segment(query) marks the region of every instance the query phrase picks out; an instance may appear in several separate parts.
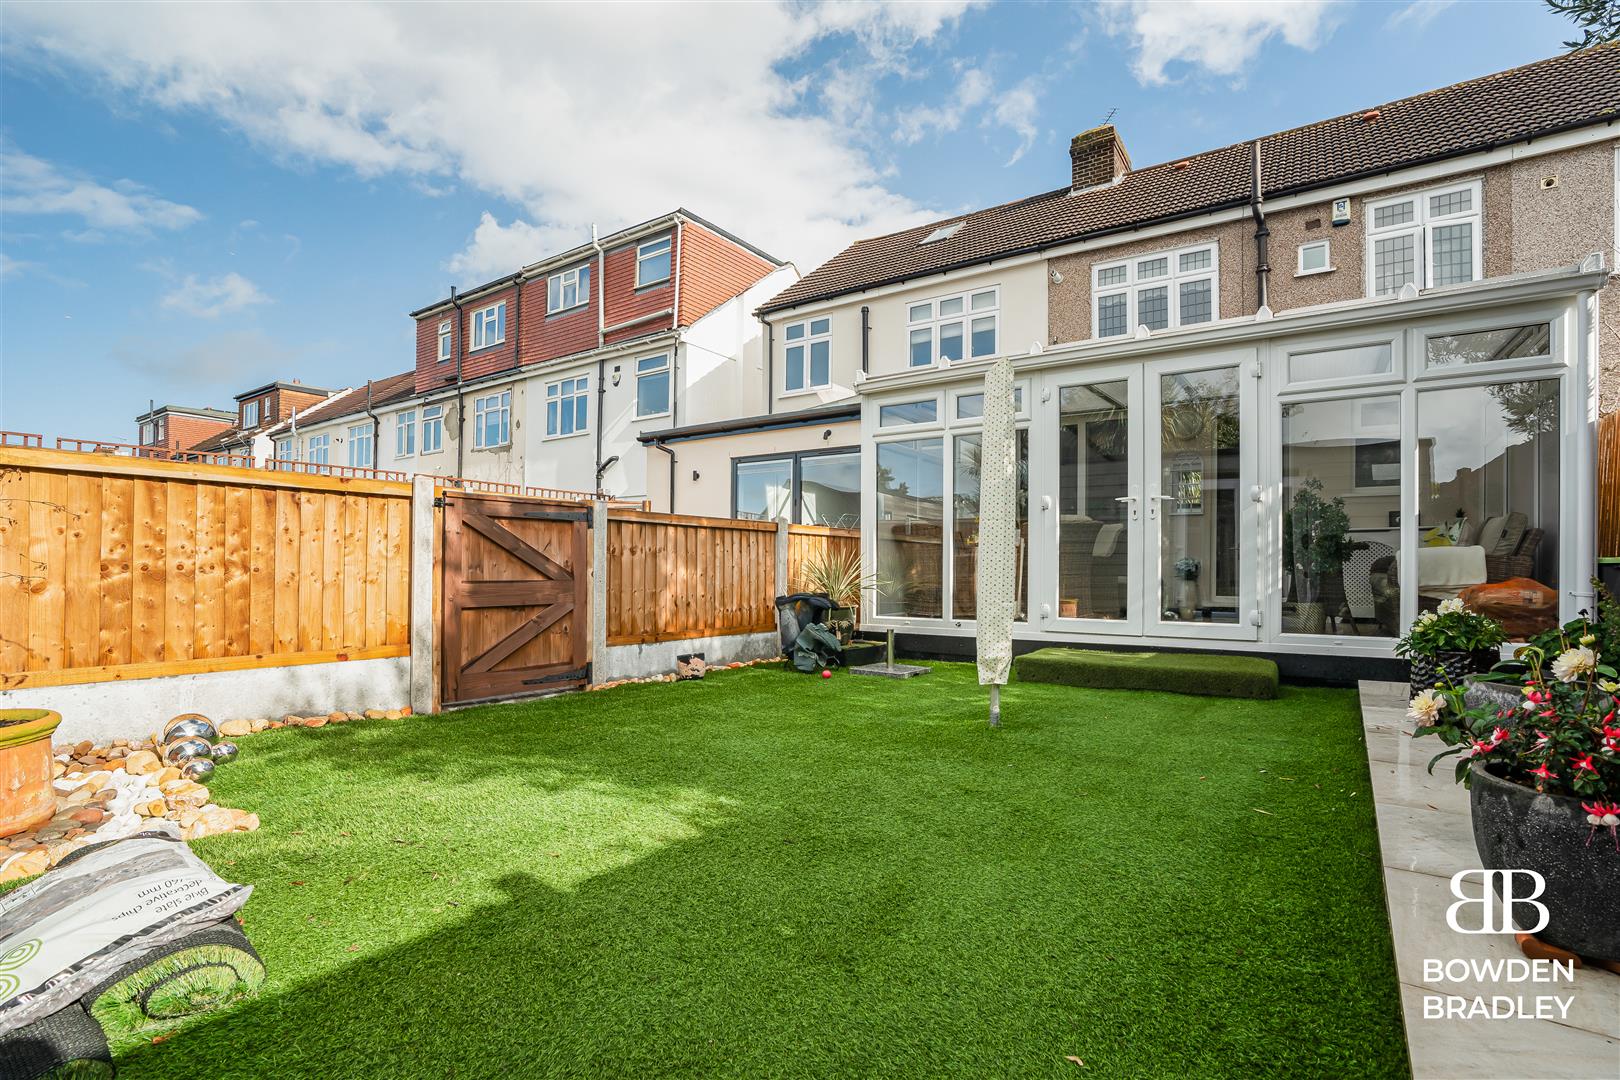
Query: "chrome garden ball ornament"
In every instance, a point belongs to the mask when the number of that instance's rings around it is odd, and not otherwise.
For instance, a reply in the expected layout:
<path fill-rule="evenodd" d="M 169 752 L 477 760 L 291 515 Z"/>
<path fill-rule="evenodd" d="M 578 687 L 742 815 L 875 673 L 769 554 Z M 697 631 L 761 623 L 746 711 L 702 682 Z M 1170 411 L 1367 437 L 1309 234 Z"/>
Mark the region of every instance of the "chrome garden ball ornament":
<path fill-rule="evenodd" d="M 215 763 L 211 760 L 199 757 L 188 761 L 181 767 L 181 774 L 186 779 L 201 783 L 206 783 L 215 771 Z"/>
<path fill-rule="evenodd" d="M 208 741 L 200 738 L 186 738 L 168 744 L 164 747 L 163 760 L 170 765 L 182 765 L 195 759 L 206 759 L 211 756 L 213 748 Z"/>
<path fill-rule="evenodd" d="M 192 714 L 171 721 L 164 734 L 164 742 L 170 743 L 193 738 L 211 742 L 219 736 L 214 725 L 204 717 Z"/>
<path fill-rule="evenodd" d="M 213 745 L 212 759 L 215 764 L 223 764 L 232 761 L 238 755 L 238 747 L 234 742 L 224 741 Z"/>

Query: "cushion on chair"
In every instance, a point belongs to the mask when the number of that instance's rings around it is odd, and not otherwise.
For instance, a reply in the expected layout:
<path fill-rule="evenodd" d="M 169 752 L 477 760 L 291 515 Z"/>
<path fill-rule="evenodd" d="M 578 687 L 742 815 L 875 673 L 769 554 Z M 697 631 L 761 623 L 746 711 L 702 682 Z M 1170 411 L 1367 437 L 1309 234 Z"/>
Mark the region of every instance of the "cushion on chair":
<path fill-rule="evenodd" d="M 1510 555 L 1516 553 L 1529 526 L 1528 518 L 1524 513 L 1515 511 L 1506 515 L 1502 533 L 1495 547 L 1486 549 L 1489 554 Z"/>
<path fill-rule="evenodd" d="M 1106 558 L 1113 554 L 1119 537 L 1123 530 L 1123 526 L 1119 524 L 1109 524 L 1104 526 L 1098 531 L 1093 550 L 1093 556 L 1097 558 Z"/>
<path fill-rule="evenodd" d="M 1474 538 L 1474 543 L 1481 547 L 1488 553 L 1494 552 L 1501 539 L 1506 520 L 1506 515 L 1497 515 L 1485 519 Z"/>

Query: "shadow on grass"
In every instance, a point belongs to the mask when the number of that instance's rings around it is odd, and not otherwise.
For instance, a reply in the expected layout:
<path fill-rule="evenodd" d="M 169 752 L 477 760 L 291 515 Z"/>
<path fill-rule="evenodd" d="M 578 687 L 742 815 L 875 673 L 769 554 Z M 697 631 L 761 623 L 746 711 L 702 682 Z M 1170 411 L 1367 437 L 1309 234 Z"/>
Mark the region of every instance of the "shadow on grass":
<path fill-rule="evenodd" d="M 120 1051 L 121 1075 L 132 1077 L 412 1077 L 678 1075 L 1073 1075 L 1070 1053 L 1104 1074 L 1391 1076 L 1406 1067 L 1372 823 L 1358 721 L 1353 696 L 1307 691 L 1262 704 L 1011 686 L 1007 730 L 988 733 L 970 668 L 946 667 L 908 684 L 842 677 L 814 683 L 776 672 L 729 673 L 700 685 L 648 686 L 406 722 L 280 733 L 247 741 L 243 763 L 221 772 L 221 798 L 262 813 L 260 833 L 205 842 L 199 851 L 222 871 L 257 886 L 247 924 L 271 971 L 264 995 L 161 1042 Z"/>

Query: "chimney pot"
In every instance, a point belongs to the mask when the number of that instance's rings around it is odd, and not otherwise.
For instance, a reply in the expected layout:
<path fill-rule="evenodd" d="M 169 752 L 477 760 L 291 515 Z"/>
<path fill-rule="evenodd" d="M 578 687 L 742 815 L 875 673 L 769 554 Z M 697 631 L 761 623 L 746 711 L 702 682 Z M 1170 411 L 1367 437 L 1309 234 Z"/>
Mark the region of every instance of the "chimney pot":
<path fill-rule="evenodd" d="M 1112 182 L 1131 170 L 1129 156 L 1113 125 L 1105 124 L 1076 135 L 1071 141 L 1072 190 L 1078 191 Z"/>

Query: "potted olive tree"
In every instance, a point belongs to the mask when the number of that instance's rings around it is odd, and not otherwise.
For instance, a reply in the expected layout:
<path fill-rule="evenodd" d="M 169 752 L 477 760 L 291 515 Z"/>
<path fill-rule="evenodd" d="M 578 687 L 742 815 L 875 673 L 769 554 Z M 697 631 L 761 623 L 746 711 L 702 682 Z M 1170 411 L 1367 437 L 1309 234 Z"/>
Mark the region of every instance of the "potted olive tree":
<path fill-rule="evenodd" d="M 1501 625 L 1485 615 L 1471 611 L 1458 597 L 1440 602 L 1437 610 L 1422 612 L 1406 633 L 1396 641 L 1395 652 L 1410 663 L 1410 688 L 1413 695 L 1443 683 L 1460 687 L 1466 677 L 1487 671 L 1500 659 L 1499 647 L 1508 639 Z"/>
<path fill-rule="evenodd" d="M 1302 480 L 1284 517 L 1283 560 L 1291 575 L 1294 604 L 1292 630 L 1305 633 L 1322 633 L 1330 600 L 1342 601 L 1342 567 L 1350 552 L 1349 519 L 1342 496 L 1327 500 L 1322 497 L 1323 483 L 1317 476 Z"/>
<path fill-rule="evenodd" d="M 1561 632 L 1554 650 L 1528 644 L 1518 652 L 1527 669 L 1516 708 L 1491 701 L 1469 709 L 1455 680 L 1414 695 L 1408 715 L 1417 723 L 1416 736 L 1436 737 L 1448 747 L 1429 763 L 1456 756 L 1455 779 L 1469 788 L 1474 840 L 1485 869 L 1530 870 L 1542 877 L 1548 921 L 1534 937 L 1545 946 L 1613 966 L 1620 957 L 1620 837 L 1620 678 L 1597 648 L 1600 640 L 1582 620 Z"/>

